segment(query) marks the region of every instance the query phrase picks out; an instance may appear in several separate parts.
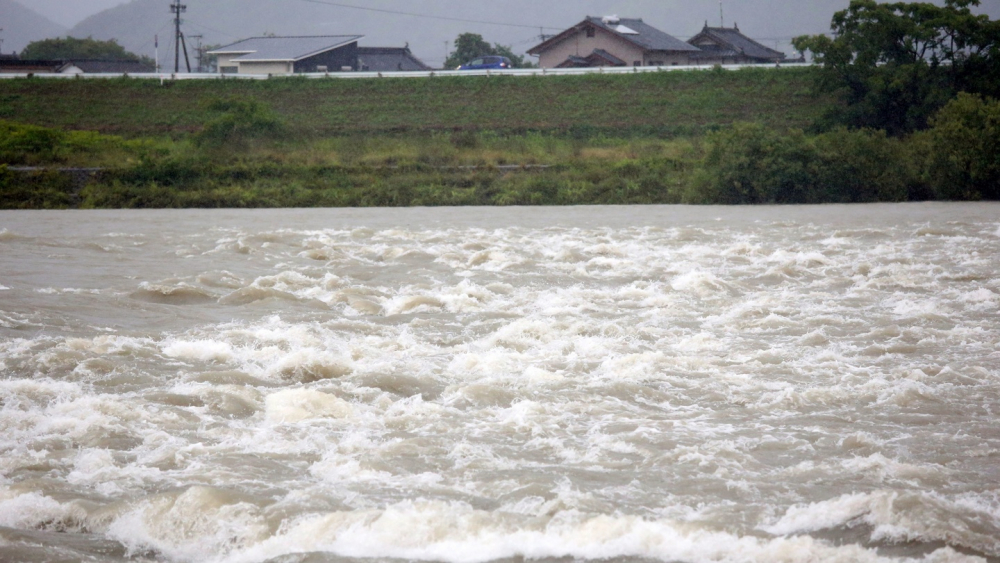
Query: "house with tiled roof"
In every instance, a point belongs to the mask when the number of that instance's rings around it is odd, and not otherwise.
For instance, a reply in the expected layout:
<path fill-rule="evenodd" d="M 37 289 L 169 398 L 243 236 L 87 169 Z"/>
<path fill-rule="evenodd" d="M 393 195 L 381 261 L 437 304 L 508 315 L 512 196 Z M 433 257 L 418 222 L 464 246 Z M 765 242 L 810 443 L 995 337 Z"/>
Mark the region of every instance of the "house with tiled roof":
<path fill-rule="evenodd" d="M 528 53 L 539 57 L 539 67 L 545 68 L 590 67 L 599 66 L 664 66 L 692 64 L 692 56 L 700 52 L 700 48 L 676 38 L 647 24 L 641 19 L 620 18 L 613 16 L 600 18 L 589 16 L 576 25 L 530 49 Z"/>
<path fill-rule="evenodd" d="M 0 73 L 10 73 L 27 74 L 31 73 L 44 74 L 138 74 L 155 72 L 155 66 L 152 62 L 123 60 L 94 59 L 50 60 L 23 60 L 16 58 L 5 58 L 0 60 Z"/>
<path fill-rule="evenodd" d="M 765 46 L 741 33 L 737 24 L 732 28 L 718 27 L 709 27 L 707 22 L 700 33 L 688 40 L 689 43 L 699 48 L 700 52 L 692 55 L 692 59 L 695 64 L 711 65 L 720 64 L 776 64 L 786 60 L 785 54 Z"/>
<path fill-rule="evenodd" d="M 429 71 L 433 69 L 414 55 L 407 46 L 401 48 L 393 47 L 358 47 L 358 66 L 360 71 L 379 72 L 424 71 Z"/>
<path fill-rule="evenodd" d="M 300 73 L 334 72 L 358 70 L 358 41 L 364 36 L 356 35 L 342 36 L 264 37 L 257 37 L 248 39 L 210 51 L 208 54 L 217 57 L 219 72 L 225 74 L 287 75 Z"/>

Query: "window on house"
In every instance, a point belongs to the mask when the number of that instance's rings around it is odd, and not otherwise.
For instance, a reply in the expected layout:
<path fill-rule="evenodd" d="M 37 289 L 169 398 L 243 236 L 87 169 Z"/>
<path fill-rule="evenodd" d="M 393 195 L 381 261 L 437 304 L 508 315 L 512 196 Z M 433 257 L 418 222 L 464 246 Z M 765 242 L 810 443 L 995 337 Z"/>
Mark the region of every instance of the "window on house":
<path fill-rule="evenodd" d="M 642 61 L 634 61 L 633 66 L 637 67 L 642 66 Z"/>
<path fill-rule="evenodd" d="M 238 74 L 238 66 L 223 66 L 219 68 L 220 73 L 225 74 Z"/>
<path fill-rule="evenodd" d="M 596 32 L 595 28 L 591 27 L 587 27 L 586 30 L 586 37 L 590 38 L 594 38 L 596 34 Z"/>
<path fill-rule="evenodd" d="M 316 69 L 316 72 L 324 72 L 322 73 L 328 72 L 328 66 L 324 65 L 318 65 Z"/>

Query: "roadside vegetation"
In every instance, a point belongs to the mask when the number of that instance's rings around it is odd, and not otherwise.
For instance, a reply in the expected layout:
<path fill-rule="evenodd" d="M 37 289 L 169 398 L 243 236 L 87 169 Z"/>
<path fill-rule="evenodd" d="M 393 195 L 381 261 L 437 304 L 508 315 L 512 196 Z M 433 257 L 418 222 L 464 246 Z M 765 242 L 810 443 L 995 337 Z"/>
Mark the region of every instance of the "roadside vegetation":
<path fill-rule="evenodd" d="M 800 38 L 796 44 L 815 53 L 822 67 L 562 77 L 475 77 L 422 79 L 217 81 L 164 82 L 141 80 L 0 80 L 0 208 L 95 208 L 643 204 L 768 204 L 1000 199 L 1000 106 L 994 90 L 1000 81 L 978 79 L 996 72 L 1000 55 L 982 46 L 1000 44 L 998 24 L 969 13 L 970 0 L 951 0 L 943 7 L 855 0 L 834 18 L 835 38 Z M 104 168 L 85 188 L 50 170 L 14 171 L 11 166 Z M 910 79 L 937 86 L 915 89 Z"/>

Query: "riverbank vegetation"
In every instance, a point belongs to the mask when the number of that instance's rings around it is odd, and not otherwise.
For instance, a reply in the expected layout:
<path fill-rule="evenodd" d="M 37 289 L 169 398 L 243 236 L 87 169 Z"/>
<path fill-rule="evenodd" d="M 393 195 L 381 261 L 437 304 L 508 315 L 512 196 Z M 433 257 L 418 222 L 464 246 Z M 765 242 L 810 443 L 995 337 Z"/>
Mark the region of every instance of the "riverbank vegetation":
<path fill-rule="evenodd" d="M 7 133 L 0 147 L 6 162 L 34 165 L 52 163 L 65 167 L 100 162 L 107 166 L 85 187 L 76 186 L 53 172 L 16 173 L 0 165 L 0 208 L 115 208 L 500 205 L 852 203 L 859 202 L 998 198 L 1000 170 L 995 148 L 1000 142 L 1000 103 L 964 94 L 938 114 L 931 129 L 905 138 L 892 137 L 881 131 L 838 129 L 816 134 L 793 129 L 782 132 L 760 124 L 740 123 L 699 136 L 670 138 L 593 136 L 584 138 L 550 132 L 437 131 L 419 135 L 345 136 L 303 141 L 294 137 L 271 110 L 251 103 L 219 102 L 217 113 L 199 132 L 181 140 L 132 140 L 94 133 L 66 132 L 33 126 L 0 125 Z"/>
<path fill-rule="evenodd" d="M 931 59 L 891 59 L 899 49 L 913 47 L 913 32 L 926 44 L 934 24 L 939 42 L 956 41 L 980 71 L 999 63 L 988 50 L 975 49 L 969 41 L 992 41 L 995 23 L 968 14 L 969 0 L 952 0 L 943 8 L 962 16 L 954 21 L 921 13 L 924 29 L 899 23 L 913 15 L 908 5 L 856 0 L 834 19 L 837 39 L 801 38 L 801 46 L 817 51 L 822 68 L 724 70 L 564 77 L 476 77 L 415 79 L 219 81 L 80 80 L 56 81 L 29 79 L 0 81 L 0 170 L 0 208 L 239 207 L 632 204 L 761 204 L 1000 199 L 1000 102 L 974 80 L 922 91 L 928 98 L 917 101 L 913 89 L 895 89 L 899 73 L 936 78 L 940 72 L 964 73 L 961 56 L 945 67 Z M 6 165 L 103 168 L 84 186 L 49 171 L 15 171 Z M 860 76 L 837 70 L 843 60 L 875 65 Z"/>

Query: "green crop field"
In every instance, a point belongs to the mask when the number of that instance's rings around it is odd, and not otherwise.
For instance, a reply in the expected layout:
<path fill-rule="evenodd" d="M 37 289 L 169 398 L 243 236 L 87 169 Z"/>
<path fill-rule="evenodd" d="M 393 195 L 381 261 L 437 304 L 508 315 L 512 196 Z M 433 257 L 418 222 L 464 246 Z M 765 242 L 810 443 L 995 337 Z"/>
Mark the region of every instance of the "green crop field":
<path fill-rule="evenodd" d="M 832 102 L 812 95 L 813 69 L 768 69 L 684 71 L 626 75 L 461 77 L 357 79 L 321 79 L 283 78 L 264 81 L 222 80 L 161 82 L 143 79 L 85 80 L 16 79 L 0 81 L 0 119 L 64 129 L 89 130 L 135 138 L 168 135 L 176 139 L 199 130 L 210 116 L 206 109 L 212 100 L 236 97 L 263 102 L 272 108 L 295 134 L 313 137 L 465 130 L 489 130 L 514 133 L 529 131 L 567 133 L 577 136 L 690 136 L 738 121 L 753 121 L 777 128 L 806 128 Z"/>

